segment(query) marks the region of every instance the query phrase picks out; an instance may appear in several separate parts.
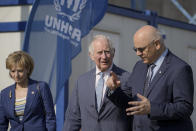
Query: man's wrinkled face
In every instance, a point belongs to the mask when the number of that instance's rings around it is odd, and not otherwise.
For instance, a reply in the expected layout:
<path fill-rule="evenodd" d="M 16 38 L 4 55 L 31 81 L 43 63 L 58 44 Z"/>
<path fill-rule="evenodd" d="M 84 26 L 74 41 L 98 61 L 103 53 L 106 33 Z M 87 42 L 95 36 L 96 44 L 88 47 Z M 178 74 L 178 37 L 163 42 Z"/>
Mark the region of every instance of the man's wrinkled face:
<path fill-rule="evenodd" d="M 102 72 L 105 71 L 110 68 L 111 65 L 113 60 L 114 55 L 111 53 L 111 49 L 110 48 L 107 40 L 105 39 L 99 38 L 101 39 L 94 40 L 92 44 L 93 44 L 93 54 L 90 54 L 91 59 L 95 62 L 96 65 Z"/>

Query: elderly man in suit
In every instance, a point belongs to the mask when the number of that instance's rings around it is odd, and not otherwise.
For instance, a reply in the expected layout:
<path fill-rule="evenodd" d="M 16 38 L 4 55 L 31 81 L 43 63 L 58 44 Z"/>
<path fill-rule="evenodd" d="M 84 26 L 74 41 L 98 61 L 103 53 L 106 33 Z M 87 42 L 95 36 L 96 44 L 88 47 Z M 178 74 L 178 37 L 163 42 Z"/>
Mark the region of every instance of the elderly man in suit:
<path fill-rule="evenodd" d="M 125 106 L 124 108 L 120 108 L 114 104 L 106 97 L 109 91 L 106 86 L 106 82 L 111 73 L 115 73 L 121 81 L 121 85 L 119 88 L 119 92 L 126 93 L 130 92 L 131 88 L 127 86 L 126 80 L 128 79 L 129 73 L 113 64 L 113 59 L 115 51 L 111 41 L 105 36 L 101 35 L 96 35 L 92 41 L 89 47 L 89 52 L 90 58 L 96 63 L 96 67 L 88 72 L 80 76 L 76 83 L 76 85 L 72 92 L 72 95 L 69 101 L 68 107 L 66 113 L 64 127 L 63 131 L 79 131 L 80 129 L 83 131 L 132 131 L 132 117 L 126 115 Z M 128 106 L 128 100 L 127 103 Z"/>
<path fill-rule="evenodd" d="M 130 107 L 126 109 L 128 115 L 134 115 L 133 126 L 133 131 L 193 131 L 193 126 L 190 117 L 192 113 L 193 109 L 193 94 L 194 90 L 192 70 L 190 66 L 185 62 L 176 56 L 170 51 L 165 47 L 163 38 L 161 34 L 155 27 L 148 25 L 141 27 L 135 34 L 134 37 L 134 50 L 136 51 L 136 55 L 140 57 L 143 60 L 138 61 L 134 67 L 131 75 L 129 79 L 129 84 L 132 89 L 132 93 L 133 97 L 136 96 L 134 101 L 129 102 Z M 115 84 L 118 79 L 112 74 L 110 82 L 108 86 L 114 91 L 115 91 L 119 85 Z M 111 98 L 115 103 L 115 99 L 121 99 L 118 95 L 115 96 L 116 92 Z"/>

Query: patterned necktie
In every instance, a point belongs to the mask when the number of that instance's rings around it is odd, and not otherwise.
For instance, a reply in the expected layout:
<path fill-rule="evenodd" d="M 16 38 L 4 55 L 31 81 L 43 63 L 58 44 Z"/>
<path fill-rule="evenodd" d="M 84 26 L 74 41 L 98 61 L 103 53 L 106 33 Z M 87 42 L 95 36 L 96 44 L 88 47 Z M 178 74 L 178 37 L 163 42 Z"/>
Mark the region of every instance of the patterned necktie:
<path fill-rule="evenodd" d="M 104 75 L 101 71 L 100 74 L 99 72 L 100 77 L 97 83 L 96 91 L 97 105 L 97 111 L 101 110 L 100 109 L 100 107 L 102 100 L 103 91 L 104 83 L 104 77 L 103 79 Z"/>
<path fill-rule="evenodd" d="M 144 92 L 145 94 L 150 85 L 153 74 L 153 70 L 156 65 L 154 64 L 150 64 L 152 65 L 149 65 L 147 74 L 145 83 Z"/>

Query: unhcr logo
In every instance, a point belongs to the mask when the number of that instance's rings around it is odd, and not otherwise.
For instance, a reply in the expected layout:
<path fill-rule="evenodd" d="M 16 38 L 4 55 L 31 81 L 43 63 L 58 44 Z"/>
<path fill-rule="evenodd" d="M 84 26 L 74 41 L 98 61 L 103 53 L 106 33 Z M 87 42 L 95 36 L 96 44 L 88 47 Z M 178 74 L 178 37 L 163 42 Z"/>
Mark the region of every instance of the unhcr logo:
<path fill-rule="evenodd" d="M 55 8 L 59 15 L 61 15 L 68 18 L 71 22 L 73 22 L 80 19 L 80 15 L 82 11 L 85 7 L 87 2 L 87 0 L 66 0 L 68 1 L 64 0 L 54 0 L 54 4 Z M 66 9 L 70 10 L 69 13 L 65 12 L 67 13 L 63 12 L 62 8 L 66 8 Z"/>
<path fill-rule="evenodd" d="M 45 28 L 44 26 L 45 31 L 46 31 L 54 35 L 56 35 L 60 37 L 65 40 L 69 40 L 71 44 L 75 47 L 77 47 L 79 44 L 81 40 L 81 29 L 75 25 L 76 22 L 77 24 L 80 19 L 80 16 L 82 11 L 85 7 L 87 3 L 87 0 L 54 0 L 54 4 L 55 10 L 59 16 L 60 15 L 64 17 L 51 16 L 53 15 L 46 14 L 45 17 Z"/>

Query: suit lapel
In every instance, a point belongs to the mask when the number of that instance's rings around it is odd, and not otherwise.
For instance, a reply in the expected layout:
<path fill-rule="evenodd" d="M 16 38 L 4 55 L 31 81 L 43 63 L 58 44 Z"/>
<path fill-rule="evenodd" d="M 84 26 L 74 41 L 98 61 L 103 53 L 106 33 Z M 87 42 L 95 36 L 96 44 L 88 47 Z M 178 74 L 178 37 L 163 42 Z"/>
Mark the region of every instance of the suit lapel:
<path fill-rule="evenodd" d="M 153 88 L 155 88 L 155 85 L 158 81 L 164 74 L 167 70 L 169 65 L 169 63 L 171 56 L 170 58 L 170 53 L 168 50 L 168 53 L 165 58 L 161 66 L 154 77 L 149 87 L 144 95 L 148 97 Z"/>
<path fill-rule="evenodd" d="M 94 68 L 90 73 L 88 80 L 89 84 L 88 88 L 89 87 L 90 88 L 86 90 L 89 90 L 89 95 L 88 93 L 90 100 L 89 98 L 90 103 L 90 107 L 93 108 L 94 111 L 97 111 L 96 107 L 97 109 L 96 100 L 95 89 L 95 85 L 96 71 Z"/>
<path fill-rule="evenodd" d="M 133 87 L 132 91 L 133 89 L 133 94 L 131 94 L 135 97 L 137 94 L 138 93 L 144 95 L 144 87 L 146 79 L 147 72 L 148 68 L 146 63 L 145 65 L 143 62 L 140 62 L 140 63 L 136 65 L 136 69 L 135 70 L 134 69 L 132 73 L 136 75 L 135 77 L 131 78 L 130 83 L 131 81 L 131 86 Z"/>
<path fill-rule="evenodd" d="M 105 94 L 104 94 L 104 99 L 103 99 L 103 102 L 101 103 L 101 108 L 102 108 L 103 105 L 105 105 L 109 100 L 106 98 L 107 97 L 107 93 L 109 89 L 106 87 Z M 114 63 L 112 68 L 111 71 L 113 71 L 115 74 L 117 74 L 118 77 L 121 77 L 118 75 L 118 71 L 116 65 Z M 100 110 L 101 110 L 101 109 Z"/>
<path fill-rule="evenodd" d="M 141 78 L 142 76 L 141 81 L 139 81 L 140 86 L 137 88 L 139 89 L 137 93 L 139 93 L 145 95 L 144 92 L 145 85 L 146 79 L 148 68 L 146 64 L 145 63 L 144 69 L 141 73 Z M 135 95 L 136 95 L 136 94 L 135 93 Z"/>
<path fill-rule="evenodd" d="M 107 94 L 108 89 L 107 87 L 104 95 L 104 98 L 100 106 L 102 106 L 100 108 L 99 115 L 102 111 L 103 113 L 104 106 L 108 104 L 107 103 L 110 101 L 107 99 L 106 93 Z"/>
<path fill-rule="evenodd" d="M 7 108 L 11 111 L 9 111 L 11 114 L 12 118 L 13 118 L 17 121 L 19 121 L 18 117 L 15 116 L 15 90 L 16 84 L 14 84 L 11 88 L 9 92 L 9 100 L 8 107 L 10 104 L 10 108 Z"/>
<path fill-rule="evenodd" d="M 100 119 L 103 115 L 104 116 L 105 113 L 107 113 L 109 112 L 107 111 L 105 111 L 103 110 L 106 109 L 105 107 L 110 100 L 107 98 L 107 93 L 109 89 L 106 87 L 106 90 L 104 96 L 103 102 L 101 104 L 100 113 L 99 111 Z M 116 67 L 113 63 L 113 66 L 111 70 L 112 71 L 116 74 L 117 74 L 118 78 L 120 78 L 119 73 L 117 66 Z M 105 112 L 104 114 L 102 112 L 104 111 Z M 111 109 L 110 108 L 110 110 L 111 110 Z"/>
<path fill-rule="evenodd" d="M 109 100 L 105 97 L 108 97 L 106 96 L 109 89 L 106 87 L 106 88 L 103 101 L 101 104 L 100 112 L 101 112 L 102 106 L 106 105 Z M 112 71 L 116 74 L 118 74 L 117 68 L 113 63 L 113 66 L 111 70 Z M 119 77 L 119 76 L 118 75 L 118 77 Z"/>
<path fill-rule="evenodd" d="M 31 81 L 33 80 L 29 80 L 28 90 L 27 95 L 25 108 L 24 115 L 24 119 L 22 120 L 24 120 L 28 113 L 31 109 L 31 105 L 32 105 L 34 98 L 35 100 L 35 95 L 37 94 L 37 90 L 36 85 L 38 85 L 34 82 Z"/>

